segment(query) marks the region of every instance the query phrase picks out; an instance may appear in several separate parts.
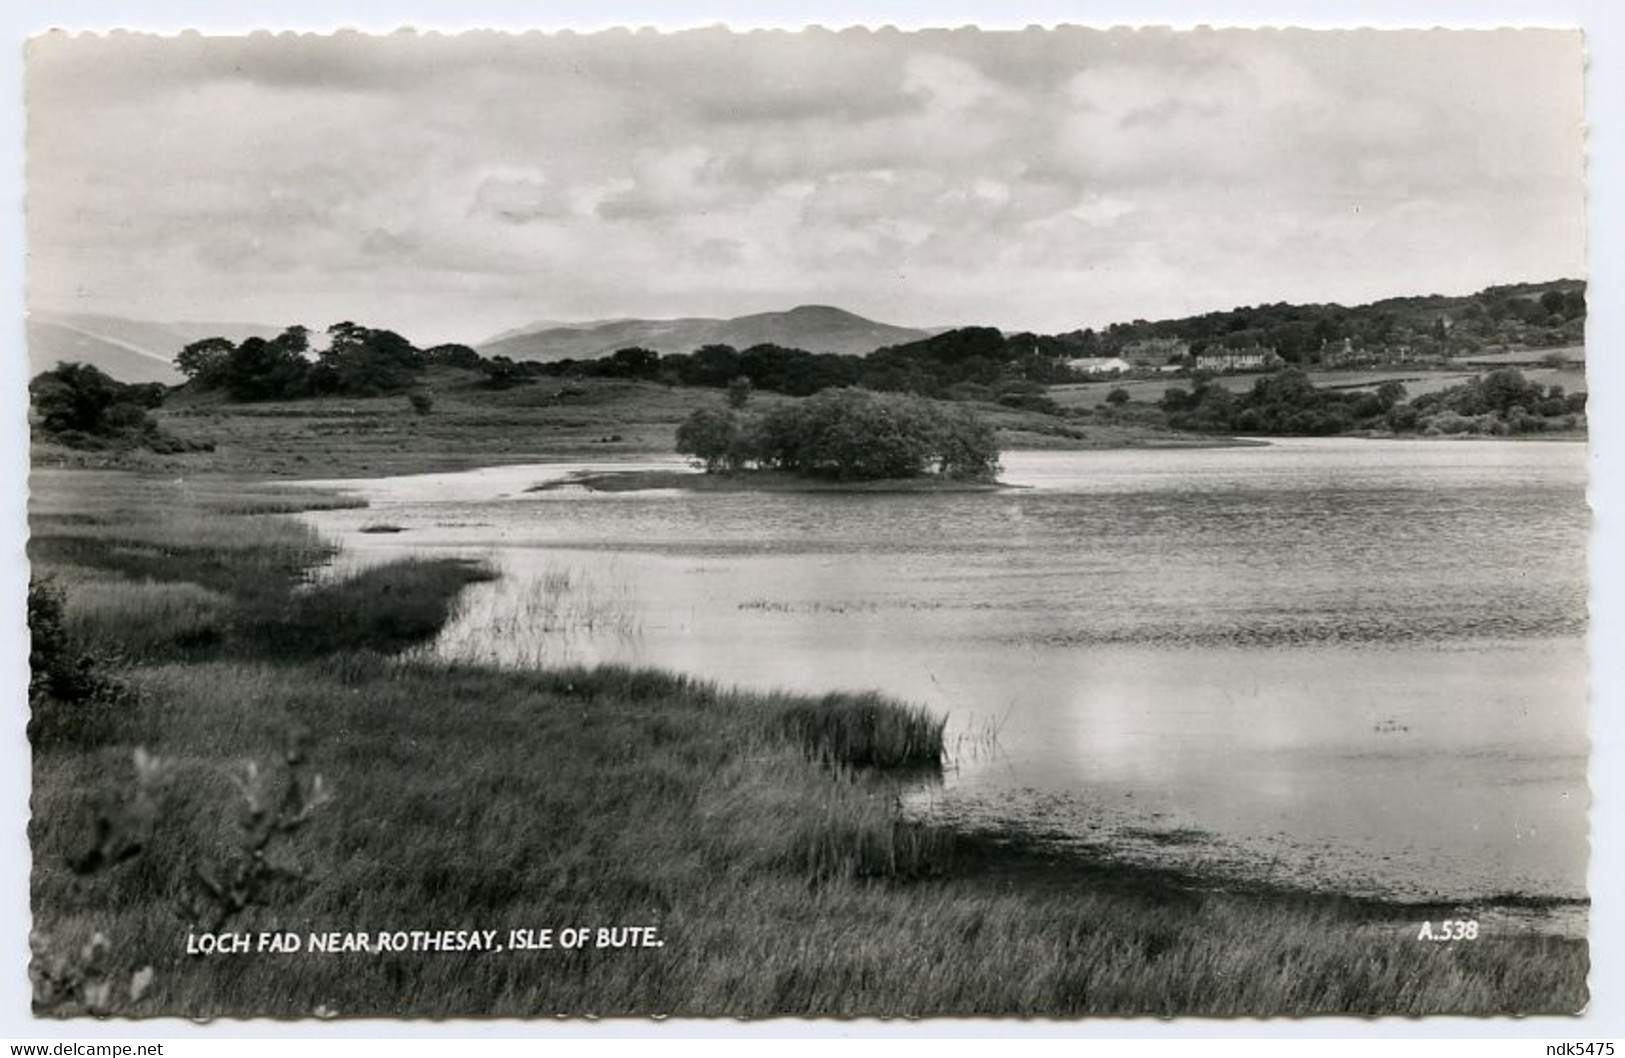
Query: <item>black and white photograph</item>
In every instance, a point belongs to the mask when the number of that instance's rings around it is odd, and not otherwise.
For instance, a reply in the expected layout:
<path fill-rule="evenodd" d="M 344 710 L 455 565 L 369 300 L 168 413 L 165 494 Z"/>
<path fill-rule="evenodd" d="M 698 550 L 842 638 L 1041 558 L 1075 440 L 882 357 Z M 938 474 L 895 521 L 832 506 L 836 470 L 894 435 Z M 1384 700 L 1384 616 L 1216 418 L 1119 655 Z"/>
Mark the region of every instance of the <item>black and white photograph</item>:
<path fill-rule="evenodd" d="M 25 44 L 28 708 L 13 711 L 29 772 L 30 1019 L 1020 1018 L 1580 1015 L 1593 1001 L 1589 622 L 1587 37 L 1577 28 L 852 27 L 300 32 L 146 32 L 137 22 L 37 32 Z"/>

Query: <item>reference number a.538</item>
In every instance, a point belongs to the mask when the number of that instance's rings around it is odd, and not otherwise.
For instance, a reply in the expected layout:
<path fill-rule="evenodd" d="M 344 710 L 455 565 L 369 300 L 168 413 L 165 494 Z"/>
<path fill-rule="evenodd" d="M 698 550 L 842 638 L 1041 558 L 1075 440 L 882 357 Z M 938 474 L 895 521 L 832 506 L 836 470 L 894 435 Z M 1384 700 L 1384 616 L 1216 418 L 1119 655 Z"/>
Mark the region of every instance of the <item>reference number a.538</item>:
<path fill-rule="evenodd" d="M 1437 925 L 1424 921 L 1421 925 L 1416 939 L 1420 941 L 1456 941 L 1463 940 L 1470 941 L 1478 939 L 1480 934 L 1480 926 L 1476 920 L 1444 920 Z"/>

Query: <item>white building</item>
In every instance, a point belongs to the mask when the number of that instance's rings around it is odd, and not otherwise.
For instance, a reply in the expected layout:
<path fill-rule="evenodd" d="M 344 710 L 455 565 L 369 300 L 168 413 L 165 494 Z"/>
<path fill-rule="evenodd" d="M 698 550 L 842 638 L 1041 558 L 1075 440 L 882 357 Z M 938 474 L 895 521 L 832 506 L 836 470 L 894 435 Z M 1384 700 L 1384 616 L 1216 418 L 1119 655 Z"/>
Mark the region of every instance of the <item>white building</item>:
<path fill-rule="evenodd" d="M 1132 370 L 1132 364 L 1120 357 L 1085 357 L 1067 360 L 1067 365 L 1072 371 L 1093 375 L 1101 375 L 1123 373 Z"/>
<path fill-rule="evenodd" d="M 1258 346 L 1243 349 L 1215 348 L 1196 354 L 1196 367 L 1203 370 L 1226 371 L 1260 370 L 1274 365 L 1278 359 L 1274 350 Z"/>

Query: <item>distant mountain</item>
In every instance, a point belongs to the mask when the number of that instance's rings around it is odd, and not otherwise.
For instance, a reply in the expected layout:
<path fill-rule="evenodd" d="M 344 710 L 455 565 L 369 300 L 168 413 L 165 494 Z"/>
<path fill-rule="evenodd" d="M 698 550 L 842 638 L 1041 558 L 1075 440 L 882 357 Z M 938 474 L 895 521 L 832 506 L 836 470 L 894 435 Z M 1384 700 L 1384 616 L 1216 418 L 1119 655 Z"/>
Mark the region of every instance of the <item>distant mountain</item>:
<path fill-rule="evenodd" d="M 189 343 L 205 337 L 220 336 L 237 342 L 251 336 L 274 337 L 281 329 L 254 324 L 185 321 L 162 323 L 104 315 L 34 311 L 28 315 L 27 330 L 31 375 L 53 368 L 61 361 L 88 363 L 121 381 L 131 383 L 154 382 L 174 384 L 184 380 L 173 364 L 174 357 Z"/>
<path fill-rule="evenodd" d="M 808 305 L 781 312 L 760 313 L 729 319 L 695 317 L 664 320 L 624 319 L 565 325 L 546 322 L 498 336 L 477 348 L 485 356 L 506 356 L 517 361 L 549 361 L 599 358 L 626 347 L 644 347 L 663 354 L 686 353 L 706 344 L 725 344 L 741 350 L 764 342 L 807 351 L 863 355 L 881 347 L 909 342 L 929 336 L 925 330 L 879 323 L 831 306 Z"/>

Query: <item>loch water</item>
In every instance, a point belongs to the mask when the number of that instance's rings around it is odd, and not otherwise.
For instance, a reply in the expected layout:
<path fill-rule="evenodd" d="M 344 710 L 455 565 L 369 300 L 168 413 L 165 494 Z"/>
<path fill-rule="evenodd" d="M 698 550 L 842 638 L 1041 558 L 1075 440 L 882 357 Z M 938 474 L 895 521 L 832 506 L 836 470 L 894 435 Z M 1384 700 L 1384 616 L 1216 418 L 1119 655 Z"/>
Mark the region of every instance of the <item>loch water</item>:
<path fill-rule="evenodd" d="M 408 554 L 471 555 L 503 575 L 468 589 L 458 615 L 430 651 L 509 665 L 616 663 L 672 669 L 738 686 L 814 691 L 877 689 L 947 714 L 952 760 L 942 779 L 910 793 L 910 810 L 1205 872 L 1408 900 L 1584 896 L 1587 853 L 1586 446 L 1574 442 L 1396 441 L 1330 438 L 1228 448 L 1005 453 L 1005 491 L 961 493 L 833 493 L 527 490 L 594 466 L 551 464 L 342 483 L 368 498 L 370 507 L 305 516 L 344 547 L 335 572 Z M 682 468 L 676 459 L 617 466 Z M 385 522 L 402 532 L 363 533 Z"/>

